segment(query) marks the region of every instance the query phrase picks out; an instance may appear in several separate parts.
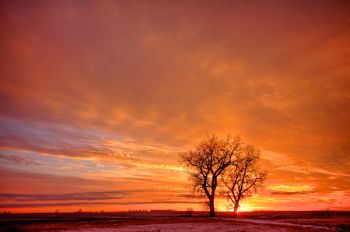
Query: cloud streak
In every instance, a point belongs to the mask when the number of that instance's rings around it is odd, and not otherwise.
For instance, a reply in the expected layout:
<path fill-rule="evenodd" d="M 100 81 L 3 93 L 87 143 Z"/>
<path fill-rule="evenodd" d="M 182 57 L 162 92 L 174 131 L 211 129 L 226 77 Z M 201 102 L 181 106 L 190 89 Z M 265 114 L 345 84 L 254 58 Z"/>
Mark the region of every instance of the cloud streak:
<path fill-rule="evenodd" d="M 83 200 L 87 201 L 98 200 L 107 200 L 123 198 L 126 195 L 131 194 L 134 192 L 132 191 L 114 191 L 110 192 L 82 192 L 78 193 L 56 194 L 0 194 L 0 199 L 5 200 L 13 200 L 21 202 L 40 201 L 60 201 Z"/>

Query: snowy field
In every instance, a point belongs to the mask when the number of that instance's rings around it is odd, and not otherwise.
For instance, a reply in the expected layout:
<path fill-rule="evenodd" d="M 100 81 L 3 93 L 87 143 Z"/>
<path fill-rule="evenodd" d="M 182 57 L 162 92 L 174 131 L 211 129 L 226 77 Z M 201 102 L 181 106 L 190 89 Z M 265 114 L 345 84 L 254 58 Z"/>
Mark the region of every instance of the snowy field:
<path fill-rule="evenodd" d="M 275 232 L 288 231 L 350 231 L 350 212 L 253 212 L 241 214 L 238 218 L 232 218 L 232 215 L 223 213 L 219 214 L 217 218 L 207 218 L 204 213 L 195 213 L 193 217 L 189 217 L 183 212 L 133 212 L 131 213 L 105 213 L 101 214 L 95 213 L 67 214 L 34 214 L 12 215 L 2 215 L 0 219 L 0 231 L 15 231 L 20 232 L 43 231 L 58 231 L 71 232 L 75 231 L 86 232 L 111 232 L 115 231 L 126 232 L 172 232 L 189 231 L 198 232 L 202 231 L 206 232 L 229 231 L 250 231 L 254 232 L 269 231 Z"/>
<path fill-rule="evenodd" d="M 220 222 L 218 223 L 214 222 L 210 223 L 193 223 L 190 222 L 186 223 L 181 223 L 161 224 L 139 225 L 130 225 L 122 227 L 108 228 L 85 228 L 78 231 L 91 232 L 111 232 L 115 231 L 126 232 L 143 232 L 147 231 L 151 232 L 155 231 L 174 232 L 188 231 L 199 232 L 227 231 L 250 231 L 254 232 L 269 231 L 275 232 L 292 231 L 337 231 L 330 227 L 308 226 L 293 224 L 295 225 L 289 224 L 291 223 L 285 225 L 281 224 L 275 225 L 273 223 L 269 225 L 265 223 L 260 223 L 262 224 L 256 222 L 252 223 L 244 223 L 236 224 Z M 72 230 L 65 230 L 68 232 L 77 231 L 76 228 Z"/>

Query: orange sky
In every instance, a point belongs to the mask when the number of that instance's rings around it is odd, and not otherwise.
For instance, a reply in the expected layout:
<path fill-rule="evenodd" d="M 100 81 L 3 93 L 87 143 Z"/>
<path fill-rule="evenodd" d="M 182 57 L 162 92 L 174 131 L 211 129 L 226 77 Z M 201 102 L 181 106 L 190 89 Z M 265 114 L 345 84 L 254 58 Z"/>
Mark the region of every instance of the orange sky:
<path fill-rule="evenodd" d="M 192 197 L 186 174 L 179 162 L 179 154 L 193 148 L 207 134 L 216 133 L 222 136 L 228 133 L 242 134 L 244 140 L 257 146 L 262 152 L 262 165 L 270 171 L 263 191 L 245 203 L 244 209 L 290 210 L 331 209 L 350 210 L 350 5 L 348 1 L 186 1 L 155 1 L 1 1 L 0 12 L 1 31 L 0 108 L 0 211 L 22 212 L 92 210 L 173 209 L 203 209 L 201 198 Z M 221 210 L 225 209 L 225 201 L 220 201 L 216 207 Z"/>

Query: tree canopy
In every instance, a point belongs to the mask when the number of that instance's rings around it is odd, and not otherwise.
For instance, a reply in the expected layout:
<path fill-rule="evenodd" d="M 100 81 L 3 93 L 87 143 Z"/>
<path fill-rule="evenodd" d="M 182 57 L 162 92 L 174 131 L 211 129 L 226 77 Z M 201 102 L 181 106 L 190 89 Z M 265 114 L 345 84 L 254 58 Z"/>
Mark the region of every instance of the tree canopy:
<path fill-rule="evenodd" d="M 239 207 L 239 200 L 244 198 L 251 190 L 258 187 L 265 177 L 258 175 L 259 178 L 253 180 L 256 176 L 254 171 L 256 167 L 255 164 L 258 159 L 257 152 L 253 146 L 243 144 L 240 137 L 228 135 L 225 139 L 220 139 L 214 134 L 204 139 L 198 144 L 196 148 L 181 156 L 183 162 L 187 168 L 189 174 L 192 181 L 193 189 L 194 193 L 199 193 L 205 195 L 208 200 L 208 204 L 210 211 L 210 216 L 215 216 L 215 197 L 218 188 L 222 188 L 221 192 L 231 200 L 236 198 L 238 200 L 232 202 Z M 238 189 L 240 194 L 236 195 Z M 233 192 L 229 191 L 233 188 Z"/>

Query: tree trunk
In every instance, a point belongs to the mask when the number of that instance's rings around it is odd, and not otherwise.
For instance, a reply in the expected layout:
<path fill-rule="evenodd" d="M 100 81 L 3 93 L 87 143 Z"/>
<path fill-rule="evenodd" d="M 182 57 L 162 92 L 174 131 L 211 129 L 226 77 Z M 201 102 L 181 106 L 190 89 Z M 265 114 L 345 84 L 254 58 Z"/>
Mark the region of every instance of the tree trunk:
<path fill-rule="evenodd" d="M 239 203 L 237 202 L 234 207 L 234 217 L 237 217 L 238 213 Z"/>
<path fill-rule="evenodd" d="M 214 202 L 214 197 L 211 197 L 209 201 L 210 211 L 210 217 L 215 217 L 215 213 Z"/>

